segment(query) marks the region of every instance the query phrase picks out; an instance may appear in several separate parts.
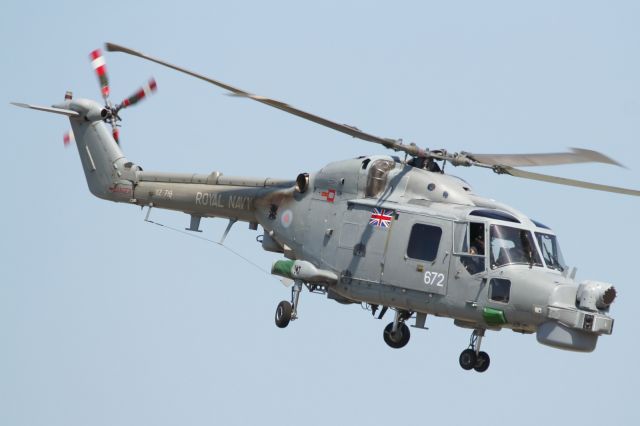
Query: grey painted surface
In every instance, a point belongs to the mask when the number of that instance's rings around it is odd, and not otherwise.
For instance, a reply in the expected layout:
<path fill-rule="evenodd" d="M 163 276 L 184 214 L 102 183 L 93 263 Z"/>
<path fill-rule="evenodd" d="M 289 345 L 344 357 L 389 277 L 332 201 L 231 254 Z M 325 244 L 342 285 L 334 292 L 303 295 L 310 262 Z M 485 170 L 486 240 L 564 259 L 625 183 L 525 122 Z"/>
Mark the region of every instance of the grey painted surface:
<path fill-rule="evenodd" d="M 489 265 L 490 243 L 485 244 L 484 272 L 471 274 L 462 263 L 463 256 L 455 254 L 454 229 L 465 235 L 470 220 L 484 224 L 485 241 L 489 241 L 492 222 L 532 232 L 543 231 L 521 213 L 476 195 L 465 181 L 444 174 L 411 167 L 386 156 L 364 157 L 331 163 L 309 177 L 309 187 L 303 192 L 296 190 L 292 181 L 275 181 L 267 178 L 225 177 L 216 172 L 209 175 L 158 173 L 143 172 L 126 159 L 100 119 L 100 104 L 85 100 L 71 100 L 55 107 L 79 112 L 70 118 L 90 192 L 100 198 L 147 207 L 181 211 L 195 217 L 215 217 L 260 224 L 287 257 L 305 262 L 332 277 L 342 277 L 337 281 L 326 282 L 326 292 L 342 296 L 344 301 L 385 306 L 410 315 L 418 313 L 450 317 L 466 327 L 482 330 L 504 327 L 532 333 L 539 325 L 538 341 L 562 349 L 589 351 L 594 349 L 598 335 L 612 333 L 613 321 L 607 316 L 609 304 L 598 307 L 594 303 L 577 306 L 577 283 L 549 265 Z M 411 259 L 406 248 L 415 225 L 426 225 L 440 229 L 440 239 L 433 260 Z M 510 282 L 508 301 L 494 301 L 487 294 L 492 277 Z M 554 290 L 560 283 L 572 289 L 573 298 L 565 301 L 562 313 L 552 308 Z M 505 211 L 515 216 L 517 223 L 470 214 L 480 206 L 494 208 L 497 215 Z M 583 299 L 597 300 L 610 284 L 582 286 Z M 506 320 L 497 325 L 484 317 L 486 308 L 500 311 Z M 378 175 L 375 160 L 396 164 Z M 383 221 L 371 223 L 373 217 L 384 217 Z"/>

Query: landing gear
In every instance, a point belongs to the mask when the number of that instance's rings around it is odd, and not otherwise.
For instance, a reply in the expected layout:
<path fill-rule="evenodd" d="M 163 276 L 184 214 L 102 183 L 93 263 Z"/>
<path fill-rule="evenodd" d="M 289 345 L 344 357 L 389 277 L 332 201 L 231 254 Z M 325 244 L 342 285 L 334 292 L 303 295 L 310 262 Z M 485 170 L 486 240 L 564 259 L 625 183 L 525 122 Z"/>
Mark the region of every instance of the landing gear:
<path fill-rule="evenodd" d="M 385 342 L 389 346 L 393 348 L 398 349 L 404 347 L 408 342 L 410 338 L 410 331 L 408 326 L 404 323 L 400 324 L 397 330 L 393 333 L 393 327 L 394 323 L 392 322 L 387 325 L 384 330 L 383 334 L 383 338 Z"/>
<path fill-rule="evenodd" d="M 476 363 L 474 367 L 475 371 L 479 372 L 483 372 L 487 370 L 489 367 L 490 363 L 490 359 L 489 355 L 485 352 L 482 351 L 477 354 L 477 358 Z"/>
<path fill-rule="evenodd" d="M 409 328 L 404 322 L 412 315 L 408 312 L 404 311 L 396 311 L 395 319 L 385 327 L 383 334 L 383 338 L 387 345 L 395 349 L 403 348 L 409 341 L 410 337 L 410 332 Z"/>
<path fill-rule="evenodd" d="M 466 370 L 469 370 L 473 369 L 478 372 L 483 372 L 487 370 L 490 364 L 490 357 L 486 352 L 480 351 L 481 342 L 484 335 L 484 329 L 475 329 L 471 335 L 469 347 L 460 353 L 459 362 L 461 367 Z"/>
<path fill-rule="evenodd" d="M 461 367 L 466 370 L 470 370 L 474 368 L 476 363 L 477 357 L 475 350 L 471 349 L 466 349 L 460 354 L 459 358 L 459 362 Z"/>
<path fill-rule="evenodd" d="M 291 302 L 285 301 L 281 301 L 278 305 L 275 314 L 275 323 L 277 327 L 282 328 L 287 327 L 290 321 L 297 319 L 297 308 L 298 306 L 300 293 L 302 289 L 302 282 L 296 281 L 292 289 Z"/>
<path fill-rule="evenodd" d="M 281 301 L 278 305 L 276 310 L 275 317 L 275 323 L 277 327 L 282 328 L 286 328 L 292 318 L 292 305 L 287 301 Z"/>

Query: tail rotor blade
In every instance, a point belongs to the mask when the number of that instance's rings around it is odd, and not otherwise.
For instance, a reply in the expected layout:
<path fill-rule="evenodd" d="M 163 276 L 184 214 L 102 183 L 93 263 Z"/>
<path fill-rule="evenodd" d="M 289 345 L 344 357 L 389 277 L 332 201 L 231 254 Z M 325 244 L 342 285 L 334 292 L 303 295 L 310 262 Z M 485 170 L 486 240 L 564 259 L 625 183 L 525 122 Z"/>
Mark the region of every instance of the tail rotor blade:
<path fill-rule="evenodd" d="M 107 104 L 110 93 L 109 83 L 106 71 L 106 66 L 104 58 L 100 49 L 97 49 L 91 52 L 90 57 L 93 67 L 98 77 L 101 88 L 101 92 L 104 99 Z"/>
<path fill-rule="evenodd" d="M 63 141 L 65 148 L 69 146 L 71 142 L 75 140 L 74 136 L 72 131 L 68 131 L 70 132 L 65 133 L 63 137 Z"/>
<path fill-rule="evenodd" d="M 117 144 L 119 144 L 119 129 L 115 126 L 113 126 L 112 133 L 114 139 Z"/>
<path fill-rule="evenodd" d="M 148 82 L 132 95 L 123 101 L 121 103 L 118 107 L 118 109 L 126 108 L 137 103 L 157 90 L 157 84 L 155 79 L 151 78 Z"/>

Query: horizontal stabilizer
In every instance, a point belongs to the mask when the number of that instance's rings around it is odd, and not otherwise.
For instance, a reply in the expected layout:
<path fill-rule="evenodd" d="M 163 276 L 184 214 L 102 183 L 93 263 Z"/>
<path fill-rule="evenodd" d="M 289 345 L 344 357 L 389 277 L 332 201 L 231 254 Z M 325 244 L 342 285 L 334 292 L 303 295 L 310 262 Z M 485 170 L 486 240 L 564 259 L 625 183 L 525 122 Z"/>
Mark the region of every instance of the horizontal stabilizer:
<path fill-rule="evenodd" d="M 11 102 L 11 104 L 19 107 L 32 109 L 37 110 L 64 115 L 71 117 L 78 117 L 80 114 L 76 111 L 58 108 L 27 104 L 23 103 Z"/>

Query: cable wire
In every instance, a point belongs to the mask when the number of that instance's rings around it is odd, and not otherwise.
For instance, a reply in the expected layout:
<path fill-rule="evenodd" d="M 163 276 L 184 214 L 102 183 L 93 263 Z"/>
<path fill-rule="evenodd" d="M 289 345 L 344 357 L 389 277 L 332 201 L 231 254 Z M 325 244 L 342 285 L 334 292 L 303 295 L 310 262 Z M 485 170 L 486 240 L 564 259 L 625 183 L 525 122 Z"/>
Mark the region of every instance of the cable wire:
<path fill-rule="evenodd" d="M 275 277 L 271 273 L 260 266 L 260 265 L 227 246 L 222 243 L 208 238 L 193 234 L 177 228 L 157 222 L 150 220 L 147 214 L 147 218 L 143 219 L 147 222 L 185 235 L 209 242 L 224 248 L 231 253 L 237 256 L 260 271 L 275 279 Z"/>

